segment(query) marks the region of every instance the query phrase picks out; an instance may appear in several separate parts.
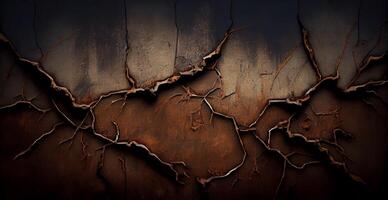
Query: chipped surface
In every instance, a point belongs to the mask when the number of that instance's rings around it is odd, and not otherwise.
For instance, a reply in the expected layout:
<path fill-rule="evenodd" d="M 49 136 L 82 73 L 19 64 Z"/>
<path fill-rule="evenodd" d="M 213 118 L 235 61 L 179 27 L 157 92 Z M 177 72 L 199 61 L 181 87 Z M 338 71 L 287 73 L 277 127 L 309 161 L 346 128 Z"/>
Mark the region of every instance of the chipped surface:
<path fill-rule="evenodd" d="M 267 2 L 241 1 L 151 1 L 121 0 L 109 2 L 65 1 L 1 1 L 0 69 L 1 73 L 0 102 L 1 156 L 0 181 L 5 199 L 16 199 L 28 197 L 53 198 L 187 199 L 218 198 L 269 199 L 319 199 L 374 197 L 382 194 L 386 175 L 387 105 L 387 6 L 385 1 L 276 1 Z"/>

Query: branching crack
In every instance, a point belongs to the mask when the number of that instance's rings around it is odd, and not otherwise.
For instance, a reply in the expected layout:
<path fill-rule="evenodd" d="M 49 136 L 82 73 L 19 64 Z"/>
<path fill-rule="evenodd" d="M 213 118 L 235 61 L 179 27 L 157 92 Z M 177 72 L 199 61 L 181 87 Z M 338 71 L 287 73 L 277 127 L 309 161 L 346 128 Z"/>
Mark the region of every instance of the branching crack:
<path fill-rule="evenodd" d="M 307 106 L 312 97 L 322 85 L 329 83 L 335 83 L 340 79 L 339 68 L 353 28 L 348 33 L 342 52 L 337 61 L 335 73 L 328 76 L 323 76 L 315 56 L 314 50 L 310 42 L 310 34 L 303 24 L 300 15 L 299 0 L 297 18 L 305 52 L 309 62 L 313 68 L 318 81 L 305 90 L 303 94 L 297 97 L 293 95 L 285 98 L 269 99 L 253 121 L 247 127 L 239 124 L 234 116 L 217 111 L 209 100 L 216 91 L 222 90 L 222 75 L 216 67 L 224 46 L 233 32 L 239 29 L 233 29 L 234 22 L 232 12 L 234 1 L 230 0 L 230 26 L 219 43 L 212 51 L 202 58 L 202 61 L 184 70 L 175 73 L 164 79 L 155 81 L 149 87 L 137 87 L 135 79 L 131 76 L 127 60 L 130 48 L 128 39 L 127 10 L 126 0 L 123 0 L 125 31 L 125 68 L 126 78 L 131 85 L 128 89 L 112 91 L 101 95 L 87 104 L 79 104 L 68 88 L 58 85 L 56 80 L 44 70 L 41 61 L 43 57 L 43 52 L 37 40 L 36 21 L 37 7 L 34 0 L 34 26 L 35 42 L 41 53 L 41 58 L 37 62 L 26 59 L 19 55 L 13 45 L 5 36 L 0 34 L 0 42 L 6 44 L 18 58 L 21 64 L 31 67 L 48 86 L 55 95 L 59 95 L 71 104 L 71 109 L 78 109 L 86 113 L 79 124 L 62 110 L 51 96 L 53 108 L 64 121 L 56 123 L 49 131 L 44 133 L 31 144 L 28 148 L 16 155 L 14 160 L 24 156 L 62 125 L 68 125 L 74 128 L 72 136 L 60 142 L 60 144 L 72 142 L 80 130 L 87 130 L 104 145 L 96 150 L 101 151 L 97 169 L 97 176 L 103 181 L 105 185 L 109 186 L 107 179 L 102 174 L 104 164 L 106 149 L 110 147 L 120 148 L 141 154 L 174 177 L 175 182 L 184 184 L 184 178 L 190 178 L 186 171 L 188 167 L 184 161 L 168 162 L 162 159 L 145 145 L 134 141 L 123 141 L 120 137 L 120 128 L 116 122 L 111 122 L 115 130 L 115 137 L 112 139 L 96 131 L 96 123 L 95 108 L 105 99 L 119 94 L 122 98 L 112 101 L 112 103 L 123 100 L 121 111 L 126 104 L 127 97 L 139 93 L 149 93 L 156 95 L 160 87 L 174 84 L 185 77 L 191 77 L 206 71 L 214 71 L 218 76 L 213 85 L 203 94 L 198 94 L 187 86 L 182 86 L 184 92 L 173 95 L 169 99 L 180 96 L 178 103 L 196 99 L 201 100 L 199 112 L 204 104 L 210 112 L 209 122 L 211 125 L 213 117 L 217 117 L 228 120 L 233 126 L 242 153 L 241 160 L 225 173 L 213 173 L 208 177 L 197 177 L 196 180 L 201 186 L 206 187 L 214 180 L 223 179 L 236 174 L 235 185 L 240 178 L 236 172 L 244 165 L 247 156 L 247 152 L 241 137 L 245 133 L 252 132 L 258 143 L 264 146 L 266 151 L 273 152 L 283 160 L 282 172 L 275 193 L 275 198 L 278 194 L 285 179 L 287 169 L 291 168 L 301 170 L 308 166 L 323 163 L 327 163 L 342 172 L 355 182 L 365 183 L 360 177 L 352 173 L 344 161 L 338 162 L 323 144 L 334 147 L 343 157 L 347 157 L 344 149 L 338 142 L 339 136 L 352 137 L 350 134 L 338 127 L 332 130 L 332 139 L 309 139 L 300 133 L 292 133 L 290 129 L 293 119 L 297 112 L 293 113 L 288 119 L 279 122 L 267 131 L 268 141 L 263 140 L 257 132 L 256 126 L 271 106 L 278 105 L 294 106 L 300 110 Z M 280 150 L 271 146 L 271 136 L 276 131 L 285 132 L 288 139 L 301 139 L 306 146 L 311 146 L 318 151 L 323 160 L 314 160 L 298 165 L 291 161 L 291 157 L 301 155 L 297 151 L 285 154 Z M 377 44 L 368 53 L 359 66 L 356 73 L 345 89 L 336 88 L 340 94 L 349 95 L 359 92 L 367 92 L 378 96 L 372 88 L 386 84 L 388 80 L 374 80 L 361 84 L 355 84 L 362 73 L 372 63 L 386 59 L 387 53 L 380 55 L 370 55 L 380 41 L 378 38 Z M 27 105 L 44 114 L 52 109 L 43 109 L 36 105 L 30 100 L 23 99 L 1 107 L 0 111 L 20 105 Z M 174 66 L 177 54 L 179 38 L 179 30 L 177 20 L 177 2 L 174 0 L 174 17 L 177 34 L 176 36 Z M 340 108 L 327 112 L 318 112 L 311 106 L 312 111 L 316 116 L 338 115 Z M 124 157 L 119 159 L 125 178 L 125 195 L 127 195 L 127 171 Z M 81 140 L 83 153 L 87 157 L 87 146 L 82 136 Z M 192 123 L 192 129 L 196 131 L 198 127 Z M 255 173 L 260 173 L 255 162 Z M 222 95 L 221 100 L 233 94 Z M 283 66 L 280 66 L 275 78 L 275 80 Z M 291 54 L 285 60 L 286 64 L 292 56 Z M 217 86 L 218 82 L 221 86 Z"/>

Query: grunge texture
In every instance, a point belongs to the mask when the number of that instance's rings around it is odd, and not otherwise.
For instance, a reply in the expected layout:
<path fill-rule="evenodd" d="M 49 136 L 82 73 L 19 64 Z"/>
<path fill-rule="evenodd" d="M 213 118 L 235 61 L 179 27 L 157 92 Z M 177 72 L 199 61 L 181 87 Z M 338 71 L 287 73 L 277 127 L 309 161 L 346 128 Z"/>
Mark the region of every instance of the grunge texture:
<path fill-rule="evenodd" d="M 387 198 L 388 137 L 388 2 L 384 0 L 277 0 L 271 1 L 219 0 L 0 0 L 0 199 L 364 199 Z"/>

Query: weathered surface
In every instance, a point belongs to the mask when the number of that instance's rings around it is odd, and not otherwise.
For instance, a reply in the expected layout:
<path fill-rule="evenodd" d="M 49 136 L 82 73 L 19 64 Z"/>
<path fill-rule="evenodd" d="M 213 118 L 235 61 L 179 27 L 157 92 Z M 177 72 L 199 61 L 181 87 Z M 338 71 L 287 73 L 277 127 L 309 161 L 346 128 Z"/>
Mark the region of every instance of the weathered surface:
<path fill-rule="evenodd" d="M 384 194 L 388 134 L 387 45 L 387 3 L 381 0 L 371 1 L 232 1 L 205 0 L 197 1 L 148 1 L 132 0 L 102 1 L 5 1 L 0 2 L 0 79 L 0 142 L 0 182 L 5 199 L 34 198 L 93 198 L 198 199 L 203 198 L 218 199 L 222 198 L 243 199 L 264 198 L 295 199 L 372 198 Z"/>

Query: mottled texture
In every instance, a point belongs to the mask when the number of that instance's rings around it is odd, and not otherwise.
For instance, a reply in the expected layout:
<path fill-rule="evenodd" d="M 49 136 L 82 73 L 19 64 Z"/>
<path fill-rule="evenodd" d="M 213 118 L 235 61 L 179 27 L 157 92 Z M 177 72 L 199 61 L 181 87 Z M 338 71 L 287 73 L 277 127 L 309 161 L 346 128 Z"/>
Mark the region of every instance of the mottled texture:
<path fill-rule="evenodd" d="M 0 171 L 1 199 L 47 198 L 52 199 L 278 199 L 358 199 L 386 197 L 384 183 L 387 177 L 388 103 L 388 55 L 388 6 L 385 0 L 362 1 L 290 1 L 150 0 L 81 1 L 3 0 L 0 4 Z"/>

